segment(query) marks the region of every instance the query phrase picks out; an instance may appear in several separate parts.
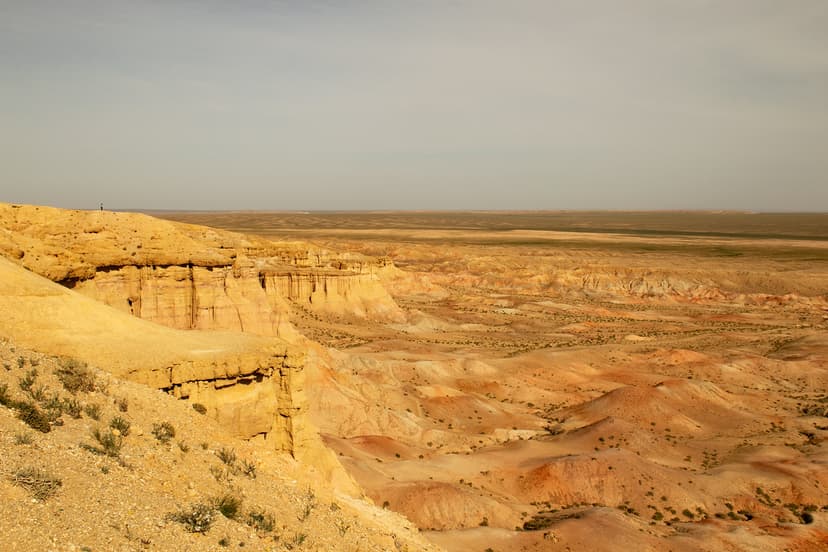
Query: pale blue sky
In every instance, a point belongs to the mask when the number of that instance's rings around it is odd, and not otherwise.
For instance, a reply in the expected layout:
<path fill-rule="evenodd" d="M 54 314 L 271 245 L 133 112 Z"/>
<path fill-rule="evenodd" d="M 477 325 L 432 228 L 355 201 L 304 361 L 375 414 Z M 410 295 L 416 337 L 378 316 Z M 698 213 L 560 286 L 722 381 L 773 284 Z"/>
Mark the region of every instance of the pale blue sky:
<path fill-rule="evenodd" d="M 476 1 L 281 2 L 0 0 L 0 200 L 88 208 L 102 201 L 111 208 L 223 209 L 640 209 L 717 208 L 767 210 L 828 210 L 828 6 L 824 0 Z"/>

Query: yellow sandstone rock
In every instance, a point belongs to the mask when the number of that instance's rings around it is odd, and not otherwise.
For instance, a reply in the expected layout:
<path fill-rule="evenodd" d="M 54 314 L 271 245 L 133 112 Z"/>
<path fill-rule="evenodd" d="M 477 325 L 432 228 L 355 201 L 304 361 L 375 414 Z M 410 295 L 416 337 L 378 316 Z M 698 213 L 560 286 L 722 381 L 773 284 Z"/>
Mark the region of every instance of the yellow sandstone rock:
<path fill-rule="evenodd" d="M 89 361 L 122 376 L 204 405 L 209 414 L 240 438 L 258 439 L 316 465 L 350 491 L 357 490 L 308 419 L 303 352 L 287 344 L 302 340 L 289 321 L 290 305 L 313 311 L 400 321 L 405 317 L 379 281 L 381 275 L 395 269 L 387 262 L 356 254 L 334 254 L 303 243 L 275 243 L 261 238 L 162 220 L 135 213 L 65 210 L 46 207 L 0 204 L 0 255 L 9 259 L 0 265 L 4 283 L 0 302 L 8 316 L 2 330 L 28 346 Z M 15 269 L 8 261 L 28 270 Z"/>

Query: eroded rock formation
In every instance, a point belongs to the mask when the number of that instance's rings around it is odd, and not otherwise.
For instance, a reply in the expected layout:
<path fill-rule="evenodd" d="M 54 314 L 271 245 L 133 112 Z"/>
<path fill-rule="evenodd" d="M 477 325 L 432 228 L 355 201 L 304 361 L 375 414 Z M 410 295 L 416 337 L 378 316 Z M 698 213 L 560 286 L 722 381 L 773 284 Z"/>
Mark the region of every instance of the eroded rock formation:
<path fill-rule="evenodd" d="M 208 413 L 237 436 L 244 439 L 261 438 L 273 442 L 277 449 L 292 453 L 297 449 L 295 441 L 304 439 L 294 430 L 303 428 L 307 402 L 304 386 L 304 354 L 292 347 L 272 346 L 258 352 L 215 357 L 207 355 L 201 360 L 194 358 L 172 362 L 165 366 L 131 372 L 130 379 L 165 391 L 175 396 L 204 406 Z"/>
<path fill-rule="evenodd" d="M 381 274 L 395 271 L 389 261 L 352 254 L 333 254 L 305 243 L 276 243 L 249 236 L 155 219 L 141 214 L 71 211 L 49 208 L 0 204 L 0 253 L 36 273 L 134 316 L 178 329 L 229 330 L 293 339 L 297 336 L 289 322 L 290 303 L 306 309 L 348 316 L 401 320 L 402 313 L 379 281 Z"/>
<path fill-rule="evenodd" d="M 280 244 L 241 235 L 162 221 L 138 214 L 68 211 L 41 207 L 0 205 L 0 254 L 23 268 L 2 261 L 8 283 L 0 301 L 8 303 L 5 332 L 24 343 L 51 353 L 71 356 L 102 366 L 119 375 L 205 406 L 208 414 L 239 438 L 261 440 L 314 465 L 344 489 L 355 492 L 355 485 L 320 439 L 316 428 L 308 419 L 308 403 L 305 391 L 305 356 L 302 349 L 288 341 L 301 339 L 288 320 L 292 309 L 332 313 L 345 317 L 399 318 L 402 313 L 378 281 L 382 272 L 395 270 L 389 263 L 358 255 L 335 256 L 306 244 Z"/>

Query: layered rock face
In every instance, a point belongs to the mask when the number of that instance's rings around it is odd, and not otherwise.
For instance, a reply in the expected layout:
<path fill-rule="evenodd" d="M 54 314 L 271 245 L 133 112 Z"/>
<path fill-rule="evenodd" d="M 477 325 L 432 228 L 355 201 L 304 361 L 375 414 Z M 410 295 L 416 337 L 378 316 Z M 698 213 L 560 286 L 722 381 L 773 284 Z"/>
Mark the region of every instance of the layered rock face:
<path fill-rule="evenodd" d="M 209 414 L 238 437 L 245 439 L 259 438 L 273 443 L 275 449 L 297 454 L 314 434 L 306 435 L 307 398 L 305 394 L 304 355 L 294 348 L 270 346 L 258 352 L 215 357 L 205 350 L 204 360 L 196 358 L 171 362 L 168 366 L 132 373 L 130 379 L 165 391 L 175 396 L 204 406 Z"/>
<path fill-rule="evenodd" d="M 289 322 L 290 305 L 339 315 L 400 320 L 404 315 L 379 281 L 382 274 L 395 271 L 389 262 L 352 254 L 335 255 L 304 243 L 276 243 L 248 236 L 160 220 L 138 214 L 70 211 L 40 207 L 0 205 L 0 252 L 30 270 L 113 307 L 143 319 L 179 329 L 228 330 L 294 339 L 297 335 Z"/>
<path fill-rule="evenodd" d="M 15 273 L 3 259 L 10 280 L 20 281 L 4 291 L 9 313 L 0 330 L 33 348 L 88 361 L 122 376 L 205 406 L 208 414 L 239 438 L 261 440 L 314 466 L 342 490 L 357 493 L 357 487 L 324 445 L 309 418 L 305 384 L 305 353 L 288 342 L 301 337 L 288 321 L 292 309 L 323 311 L 343 316 L 401 318 L 402 312 L 378 281 L 383 273 L 395 270 L 391 264 L 359 255 L 334 255 L 304 243 L 280 243 L 127 213 L 86 212 L 0 204 L 0 256 L 21 266 Z"/>
<path fill-rule="evenodd" d="M 99 269 L 91 278 L 69 283 L 70 287 L 88 296 L 140 318 L 178 329 L 227 330 L 290 338 L 294 335 L 288 319 L 288 308 L 282 297 L 268 297 L 260 285 L 259 272 L 252 266 L 227 265 L 221 266 L 197 266 L 188 264 L 161 266 L 127 266 Z"/>
<path fill-rule="evenodd" d="M 314 310 L 361 317 L 399 318 L 399 311 L 383 287 L 379 284 L 377 275 L 370 266 L 364 271 L 342 271 L 259 266 L 248 258 L 226 266 L 125 266 L 118 268 L 107 267 L 96 271 L 92 278 L 67 283 L 79 292 L 141 318 L 179 329 L 228 330 L 293 338 L 294 334 L 289 322 L 290 302 Z"/>
<path fill-rule="evenodd" d="M 175 396 L 205 405 L 209 415 L 217 420 L 234 435 L 247 439 L 256 438 L 266 440 L 276 449 L 300 456 L 310 441 L 318 441 L 316 430 L 309 421 L 304 383 L 305 355 L 303 351 L 276 338 L 224 332 L 181 331 L 167 328 L 128 316 L 31 273 L 0 258 L 0 308 L 4 314 L 0 327 L 0 333 L 28 346 L 52 354 L 79 359 L 104 368 L 118 376 L 169 392 Z"/>

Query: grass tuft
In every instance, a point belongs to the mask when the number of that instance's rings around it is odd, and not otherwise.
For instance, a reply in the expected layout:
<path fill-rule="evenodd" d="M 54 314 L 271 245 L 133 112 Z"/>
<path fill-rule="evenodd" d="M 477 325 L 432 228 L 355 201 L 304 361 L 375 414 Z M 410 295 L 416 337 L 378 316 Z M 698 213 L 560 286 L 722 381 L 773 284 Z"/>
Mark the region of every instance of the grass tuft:
<path fill-rule="evenodd" d="M 34 440 L 33 436 L 29 433 L 23 432 L 19 432 L 15 434 L 14 441 L 16 445 L 28 445 L 33 444 Z"/>
<path fill-rule="evenodd" d="M 275 519 L 273 515 L 262 509 L 255 508 L 250 510 L 245 517 L 244 522 L 249 526 L 261 532 L 272 532 L 275 527 Z"/>
<path fill-rule="evenodd" d="M 102 409 L 100 405 L 92 403 L 85 405 L 84 410 L 88 417 L 96 421 L 100 419 Z"/>
<path fill-rule="evenodd" d="M 236 494 L 228 492 L 214 499 L 213 502 L 214 507 L 225 517 L 232 520 L 236 519 L 240 515 L 242 501 L 241 497 Z"/>
<path fill-rule="evenodd" d="M 63 400 L 62 408 L 63 412 L 76 419 L 80 419 L 83 411 L 83 407 L 80 401 L 73 397 L 65 398 Z"/>
<path fill-rule="evenodd" d="M 40 469 L 31 467 L 28 467 L 20 469 L 11 476 L 12 483 L 25 489 L 36 499 L 41 501 L 49 498 L 55 494 L 63 483 L 60 479 L 52 476 Z"/>
<path fill-rule="evenodd" d="M 215 510 L 211 505 L 200 503 L 191 505 L 190 509 L 182 510 L 167 517 L 171 520 L 182 524 L 187 531 L 193 533 L 207 533 L 215 521 Z"/>
<path fill-rule="evenodd" d="M 111 419 L 109 426 L 111 429 L 117 431 L 121 436 L 125 437 L 129 434 L 131 425 L 129 421 L 124 418 L 120 416 L 116 416 Z"/>
<path fill-rule="evenodd" d="M 122 435 L 114 433 L 111 429 L 106 429 L 94 428 L 92 435 L 98 443 L 100 447 L 90 446 L 83 447 L 88 450 L 95 453 L 112 457 L 119 457 L 123 443 L 123 439 Z"/>
<path fill-rule="evenodd" d="M 37 407 L 36 403 L 25 401 L 21 401 L 14 404 L 17 409 L 17 414 L 19 419 L 31 427 L 43 433 L 47 433 L 51 431 L 51 425 L 49 422 L 49 416 Z"/>
<path fill-rule="evenodd" d="M 175 437 L 176 433 L 174 426 L 166 421 L 159 424 L 153 424 L 152 432 L 156 439 L 160 442 L 165 444 Z"/>
<path fill-rule="evenodd" d="M 243 474 L 252 479 L 255 479 L 257 474 L 257 466 L 254 461 L 250 461 L 245 459 L 241 463 L 241 470 Z"/>
<path fill-rule="evenodd" d="M 235 465 L 236 461 L 236 454 L 234 449 L 224 447 L 216 452 L 217 457 L 226 465 L 231 467 Z"/>

